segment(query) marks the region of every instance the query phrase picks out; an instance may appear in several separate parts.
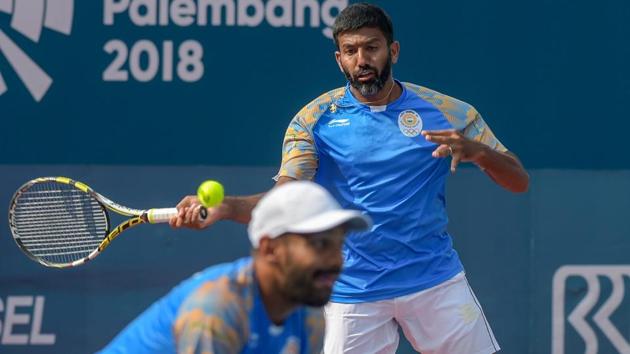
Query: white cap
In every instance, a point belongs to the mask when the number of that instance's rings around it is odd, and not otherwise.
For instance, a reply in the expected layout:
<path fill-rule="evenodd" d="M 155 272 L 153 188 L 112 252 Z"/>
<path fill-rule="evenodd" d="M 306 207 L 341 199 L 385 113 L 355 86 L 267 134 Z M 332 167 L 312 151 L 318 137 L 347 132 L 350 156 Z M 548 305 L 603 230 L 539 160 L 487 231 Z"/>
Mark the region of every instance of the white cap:
<path fill-rule="evenodd" d="M 260 239 L 264 236 L 275 238 L 286 233 L 308 234 L 321 232 L 332 229 L 343 224 L 347 225 L 350 230 L 364 230 L 371 227 L 371 219 L 355 210 L 344 210 L 323 187 L 308 181 L 293 181 L 281 185 L 272 189 L 262 198 L 252 212 L 252 216 L 248 229 L 250 240 L 255 249 L 259 246 Z"/>

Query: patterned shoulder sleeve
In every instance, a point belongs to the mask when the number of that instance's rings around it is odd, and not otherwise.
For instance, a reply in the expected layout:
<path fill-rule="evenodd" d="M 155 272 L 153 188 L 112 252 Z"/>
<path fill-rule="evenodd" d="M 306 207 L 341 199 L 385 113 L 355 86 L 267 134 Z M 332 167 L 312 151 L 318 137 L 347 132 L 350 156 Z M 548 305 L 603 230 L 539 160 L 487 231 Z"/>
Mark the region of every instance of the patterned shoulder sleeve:
<path fill-rule="evenodd" d="M 468 138 L 485 144 L 497 151 L 506 152 L 507 150 L 503 144 L 498 140 L 477 110 L 470 104 L 421 86 L 405 83 L 406 87 L 417 94 L 422 99 L 432 104 L 444 114 L 454 129 L 458 130 Z"/>
<path fill-rule="evenodd" d="M 314 176 L 317 170 L 318 162 L 318 157 L 313 134 L 313 128 L 320 116 L 328 110 L 335 100 L 343 94 L 345 88 L 340 88 L 331 91 L 317 98 L 302 108 L 295 116 L 290 123 L 286 131 L 283 142 L 282 157 L 282 164 L 276 178 L 285 176 L 300 180 L 311 180 Z"/>
<path fill-rule="evenodd" d="M 249 336 L 248 310 L 250 306 L 247 299 L 243 298 L 243 293 L 233 284 L 226 275 L 215 280 L 204 283 L 184 301 L 179 310 L 173 329 L 178 353 L 231 354 L 240 353 L 247 341 Z"/>
<path fill-rule="evenodd" d="M 306 313 L 306 327 L 308 339 L 308 348 L 307 353 L 312 354 L 317 354 L 322 353 L 323 349 L 323 345 L 325 324 L 324 319 L 323 308 L 307 308 Z"/>

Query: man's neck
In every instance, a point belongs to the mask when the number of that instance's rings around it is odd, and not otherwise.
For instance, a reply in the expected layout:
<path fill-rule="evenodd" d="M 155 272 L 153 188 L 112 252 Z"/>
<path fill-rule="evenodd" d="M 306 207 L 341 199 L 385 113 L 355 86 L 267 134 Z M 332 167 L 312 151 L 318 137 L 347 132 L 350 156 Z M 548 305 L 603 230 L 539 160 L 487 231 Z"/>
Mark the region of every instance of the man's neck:
<path fill-rule="evenodd" d="M 386 105 L 394 101 L 400 97 L 402 93 L 402 88 L 396 83 L 394 79 L 390 76 L 383 87 L 376 95 L 367 97 L 362 95 L 359 90 L 354 87 L 350 85 L 350 89 L 354 97 L 360 102 L 367 105 L 374 106 L 379 106 Z"/>
<path fill-rule="evenodd" d="M 290 301 L 286 300 L 278 290 L 278 284 L 274 273 L 275 269 L 261 260 L 255 258 L 254 263 L 254 268 L 255 280 L 260 291 L 261 298 L 268 316 L 272 323 L 276 325 L 282 325 L 284 321 L 299 305 Z"/>

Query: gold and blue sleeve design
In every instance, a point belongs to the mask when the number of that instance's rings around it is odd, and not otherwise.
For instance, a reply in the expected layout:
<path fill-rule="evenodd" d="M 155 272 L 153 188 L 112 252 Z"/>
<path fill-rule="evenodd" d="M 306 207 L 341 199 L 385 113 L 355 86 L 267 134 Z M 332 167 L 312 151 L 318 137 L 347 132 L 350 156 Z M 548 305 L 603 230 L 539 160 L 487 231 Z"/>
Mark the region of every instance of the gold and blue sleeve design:
<path fill-rule="evenodd" d="M 307 314 L 306 319 L 306 325 L 308 337 L 308 353 L 320 353 L 323 349 L 323 345 L 325 326 L 323 311 L 323 308 L 313 308 L 309 307 L 306 311 Z"/>
<path fill-rule="evenodd" d="M 312 180 L 318 168 L 318 156 L 313 133 L 313 128 L 320 117 L 333 106 L 335 101 L 344 95 L 344 88 L 339 88 L 322 95 L 305 106 L 298 112 L 289 125 L 284 137 L 282 153 L 282 164 L 279 172 L 276 177 L 288 177 L 300 180 Z"/>
<path fill-rule="evenodd" d="M 471 105 L 467 103 L 421 86 L 405 83 L 405 86 L 424 100 L 432 104 L 443 113 L 453 128 L 461 132 L 465 137 L 482 143 L 498 151 L 503 152 L 507 151 L 506 147 L 497 139 L 490 128 L 475 108 Z"/>
<path fill-rule="evenodd" d="M 239 276 L 242 280 L 235 282 L 231 280 L 226 276 L 204 283 L 190 296 L 185 300 L 180 309 L 173 328 L 177 352 L 189 354 L 197 353 L 212 354 L 239 354 L 246 345 L 248 340 L 250 327 L 248 315 L 248 311 L 252 306 L 251 291 L 244 291 L 249 285 L 244 274 Z"/>

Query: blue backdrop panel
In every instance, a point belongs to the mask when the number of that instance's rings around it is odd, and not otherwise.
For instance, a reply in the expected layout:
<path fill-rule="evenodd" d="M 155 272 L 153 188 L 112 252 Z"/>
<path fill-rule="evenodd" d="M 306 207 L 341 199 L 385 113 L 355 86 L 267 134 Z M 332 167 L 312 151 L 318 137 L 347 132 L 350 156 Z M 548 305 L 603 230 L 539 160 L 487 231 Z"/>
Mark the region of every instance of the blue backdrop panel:
<path fill-rule="evenodd" d="M 629 271 L 626 236 L 630 228 L 627 218 L 630 172 L 588 172 L 549 170 L 532 171 L 532 191 L 525 195 L 512 195 L 500 189 L 477 170 L 463 169 L 450 178 L 448 191 L 449 227 L 472 284 L 506 353 L 551 353 L 552 337 L 564 344 L 564 351 L 555 354 L 585 352 L 585 341 L 600 348 L 598 353 L 617 353 L 614 342 L 622 346 L 630 327 L 628 312 Z M 93 262 L 77 269 L 59 270 L 44 268 L 25 257 L 18 249 L 11 238 L 5 218 L 0 218 L 0 298 L 4 305 L 0 312 L 3 334 L 0 338 L 0 353 L 90 352 L 100 348 L 141 311 L 180 281 L 206 266 L 232 260 L 249 253 L 249 244 L 244 226 L 224 221 L 204 232 L 173 230 L 165 225 L 143 225 L 124 234 Z M 9 200 L 15 188 L 28 179 L 42 175 L 67 175 L 86 182 L 96 190 L 124 204 L 135 207 L 172 206 L 184 195 L 193 191 L 199 181 L 209 177 L 224 181 L 228 193 L 241 195 L 262 192 L 271 186 L 275 168 L 145 166 L 31 166 L 0 166 L 5 182 L 0 189 L 0 200 Z M 582 327 L 592 328 L 593 338 L 583 337 L 569 317 L 580 306 L 589 306 Z M 564 329 L 561 336 L 552 326 L 552 313 L 560 305 L 564 311 L 558 322 Z M 612 328 L 599 325 L 597 313 L 611 308 L 609 317 Z M 29 345 L 31 339 L 40 340 L 51 334 L 55 335 L 54 344 Z M 567 276 L 554 282 L 554 276 L 562 266 L 573 266 Z M 587 281 L 594 266 L 604 266 L 605 270 L 595 274 L 598 286 Z M 28 336 L 25 345 L 9 344 L 17 336 Z M 24 301 L 8 316 L 9 299 L 13 303 Z M 15 314 L 28 316 L 7 328 L 7 320 L 15 322 Z M 403 343 L 400 353 L 411 352 L 408 344 Z M 615 328 L 623 340 L 610 338 Z M 43 306 L 37 306 L 37 296 L 44 296 Z M 7 214 L 6 203 L 0 210 L 0 215 Z M 611 271 L 611 267 L 620 268 L 622 273 Z M 31 333 L 37 322 L 42 326 Z M 35 313 L 42 314 L 38 322 Z M 558 296 L 552 301 L 554 290 Z M 616 297 L 619 304 L 611 304 Z M 621 286 L 617 282 L 621 273 Z"/>
<path fill-rule="evenodd" d="M 630 171 L 564 171 L 546 170 L 535 173 L 536 180 L 531 191 L 531 297 L 530 307 L 532 324 L 531 341 L 533 353 L 551 352 L 550 338 L 553 332 L 556 341 L 564 345 L 564 353 L 584 353 L 586 341 L 599 353 L 622 353 L 630 349 L 630 295 L 630 260 L 628 256 L 630 228 L 628 213 L 630 209 Z M 613 329 L 609 329 L 598 320 L 598 313 L 603 316 L 608 305 L 612 311 L 610 317 Z M 564 316 L 558 318 L 555 330 L 550 332 L 553 309 L 564 309 Z M 560 277 L 560 267 L 571 264 L 574 269 L 564 278 Z M 567 288 L 552 301 L 552 292 L 563 285 Z M 579 305 L 583 307 L 584 315 L 577 311 L 570 322 L 570 318 Z M 620 338 L 614 337 L 614 328 L 618 328 Z M 604 267 L 602 271 L 591 273 L 597 267 Z M 615 271 L 611 268 L 620 266 L 622 271 Z M 557 273 L 557 282 L 552 280 Z M 563 337 L 558 331 L 564 331 Z M 582 318 L 584 323 L 578 323 Z"/>

